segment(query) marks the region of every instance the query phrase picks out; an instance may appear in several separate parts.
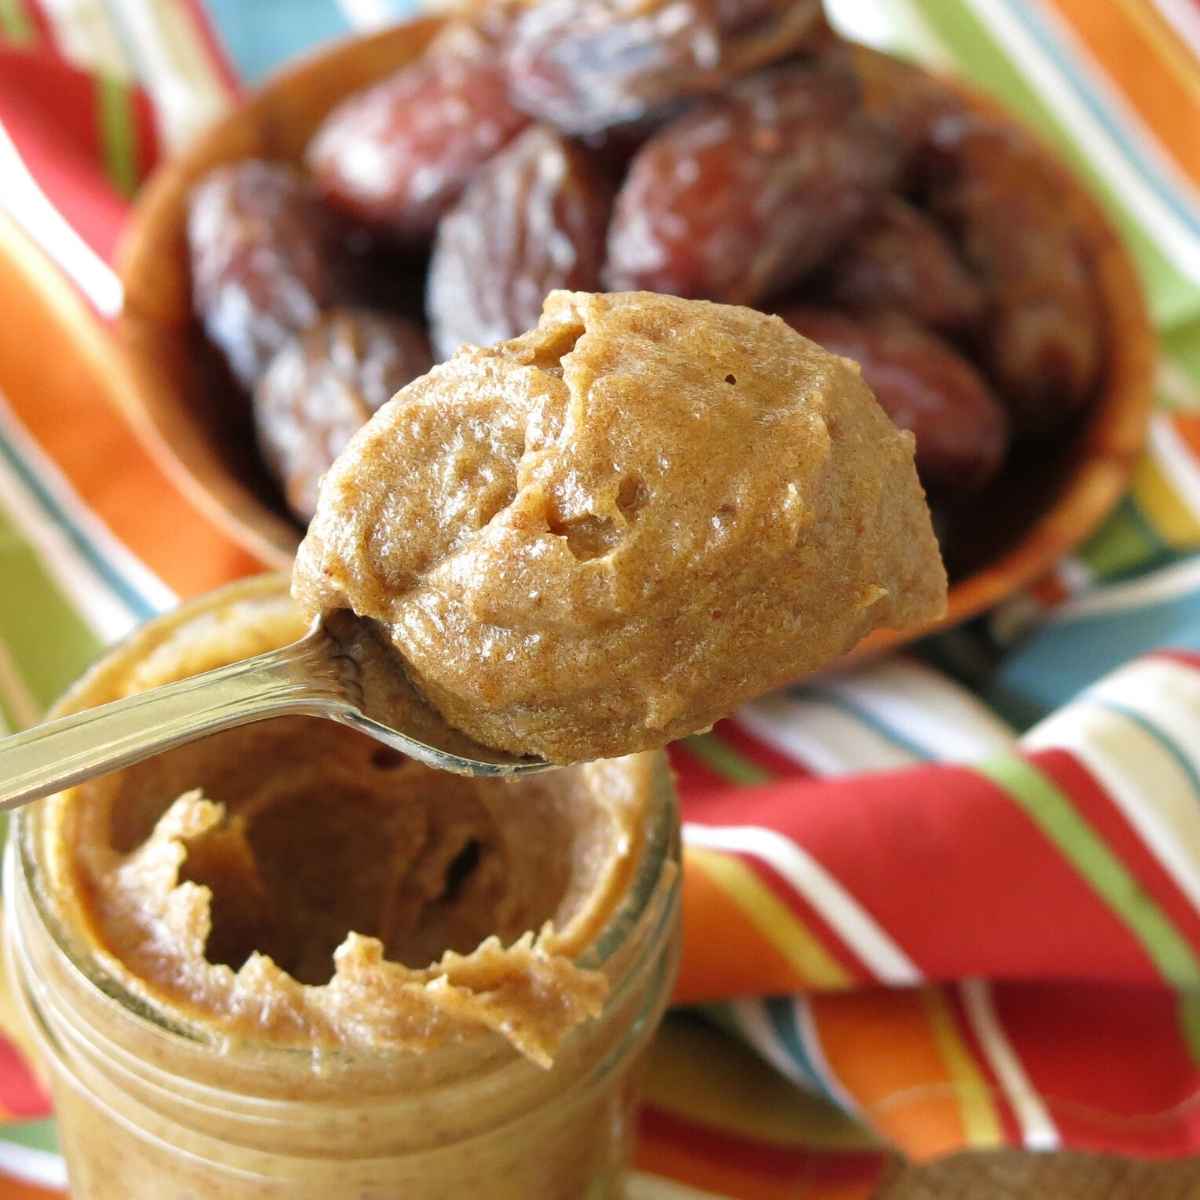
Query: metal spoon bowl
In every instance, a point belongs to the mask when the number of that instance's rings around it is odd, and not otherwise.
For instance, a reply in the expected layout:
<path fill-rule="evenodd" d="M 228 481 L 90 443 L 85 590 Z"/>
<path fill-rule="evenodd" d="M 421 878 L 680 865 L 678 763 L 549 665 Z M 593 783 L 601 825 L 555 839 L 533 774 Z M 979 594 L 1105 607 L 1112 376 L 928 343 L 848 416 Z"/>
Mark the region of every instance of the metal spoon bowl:
<path fill-rule="evenodd" d="M 285 647 L 42 724 L 0 740 L 0 809 L 9 809 L 220 731 L 279 716 L 306 715 L 327 718 L 357 729 L 407 756 L 439 769 L 472 776 L 514 776 L 540 772 L 553 765 L 541 759 L 511 755 L 479 744 L 446 724 L 407 681 L 400 663 L 367 623 L 344 611 L 316 621 L 303 638 Z"/>

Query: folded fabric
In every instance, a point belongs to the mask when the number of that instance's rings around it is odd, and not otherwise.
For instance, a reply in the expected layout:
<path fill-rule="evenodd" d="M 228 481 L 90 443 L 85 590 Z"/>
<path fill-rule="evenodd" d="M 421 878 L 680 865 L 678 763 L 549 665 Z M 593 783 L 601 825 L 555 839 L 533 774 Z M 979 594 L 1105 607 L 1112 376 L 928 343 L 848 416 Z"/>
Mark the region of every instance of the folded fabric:
<path fill-rule="evenodd" d="M 653 1051 L 633 1200 L 721 1195 L 748 1200 L 869 1196 L 887 1145 L 922 1159 L 964 1147 L 1090 1148 L 1159 1156 L 1200 1153 L 1200 557 L 1200 166 L 1200 30 L 1180 5 L 1072 0 L 858 0 L 830 6 L 876 39 L 969 75 L 1039 127 L 1096 188 L 1136 254 L 1164 343 L 1159 409 L 1130 493 L 1105 527 L 1049 578 L 980 622 L 894 658 L 767 698 L 672 749 L 686 817 L 685 948 L 678 1003 Z M 0 338 L 0 720 L 29 722 L 104 643 L 170 603 L 257 567 L 190 503 L 88 379 L 87 347 L 65 346 L 50 364 L 38 347 L 72 304 L 79 341 L 100 345 L 120 294 L 108 264 L 133 192 L 152 167 L 277 62 L 325 38 L 408 12 L 405 0 L 294 0 L 287 7 L 198 0 L 119 5 L 10 0 L 0 4 L 0 202 L 82 293 L 26 294 L 0 261 L 0 305 L 20 330 Z M 63 1183 L 47 1099 L 14 1044 L 0 1044 L 0 1171 L 49 1186 Z M 0 255 L 29 249 L 0 221 Z"/>
<path fill-rule="evenodd" d="M 740 1000 L 729 1010 L 732 1023 L 795 1081 L 819 1092 L 914 1154 L 931 1154 L 959 1143 L 1061 1145 L 1063 1121 L 1073 1145 L 1165 1152 L 1193 1150 L 1198 1116 L 1180 1108 L 1200 1084 L 1200 655 L 1146 655 L 1107 677 L 1005 750 L 958 765 L 949 746 L 929 765 L 817 780 L 796 773 L 736 788 L 706 783 L 686 744 L 675 751 L 685 789 L 688 889 L 682 1001 L 768 994 L 789 999 Z M 771 755 L 797 752 L 789 733 L 806 725 L 804 708 L 822 703 L 801 693 L 755 704 L 713 732 L 746 769 L 773 770 Z"/>

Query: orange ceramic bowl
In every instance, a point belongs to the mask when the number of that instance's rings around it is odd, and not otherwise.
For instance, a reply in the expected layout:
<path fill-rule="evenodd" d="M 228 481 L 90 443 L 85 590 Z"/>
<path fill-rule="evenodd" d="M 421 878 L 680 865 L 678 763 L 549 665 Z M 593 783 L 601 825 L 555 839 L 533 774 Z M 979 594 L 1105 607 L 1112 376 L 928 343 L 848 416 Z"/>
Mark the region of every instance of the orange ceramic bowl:
<path fill-rule="evenodd" d="M 198 139 L 185 153 L 160 167 L 139 197 L 118 253 L 118 269 L 126 291 L 118 332 L 129 365 L 126 399 L 142 418 L 138 423 L 194 498 L 238 541 L 273 567 L 288 566 L 300 535 L 256 456 L 249 406 L 226 382 L 216 382 L 192 312 L 185 236 L 186 202 L 190 187 L 216 164 L 250 156 L 301 162 L 306 142 L 329 110 L 341 100 L 422 53 L 441 23 L 427 18 L 330 47 L 285 69 Z M 952 625 L 989 608 L 1041 574 L 1094 530 L 1120 497 L 1142 445 L 1151 405 L 1154 340 L 1134 265 L 1103 211 L 1063 168 L 1062 200 L 1076 220 L 1094 260 L 1108 336 L 1106 366 L 1100 390 L 1082 417 L 1061 438 L 1014 456 L 994 485 L 978 499 L 968 549 L 953 579 L 945 625 Z M 866 651 L 896 644 L 895 635 L 882 634 L 868 640 Z M 972 94 L 971 103 L 996 115 L 994 102 Z"/>

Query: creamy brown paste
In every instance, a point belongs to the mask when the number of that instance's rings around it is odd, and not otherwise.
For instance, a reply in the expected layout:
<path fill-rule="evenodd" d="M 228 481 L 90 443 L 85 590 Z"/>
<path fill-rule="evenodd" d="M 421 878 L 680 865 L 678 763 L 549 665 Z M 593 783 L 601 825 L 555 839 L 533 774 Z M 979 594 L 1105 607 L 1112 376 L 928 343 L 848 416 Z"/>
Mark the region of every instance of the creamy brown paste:
<path fill-rule="evenodd" d="M 349 609 L 378 623 L 399 651 L 414 686 L 455 726 L 486 745 L 571 763 L 650 748 L 709 725 L 750 697 L 825 665 L 877 626 L 907 627 L 932 621 L 944 610 L 946 580 L 913 461 L 913 438 L 891 425 L 852 364 L 807 341 L 778 319 L 751 310 L 642 293 L 599 295 L 556 292 L 548 298 L 537 330 L 489 349 L 469 347 L 404 389 L 358 433 L 323 481 L 316 515 L 295 563 L 293 593 L 311 613 Z"/>
<path fill-rule="evenodd" d="M 46 815 L 55 904 L 111 978 L 170 1020 L 219 1039 L 287 1046 L 422 1049 L 484 1029 L 496 1030 L 532 1060 L 546 1066 L 565 1032 L 601 1011 L 606 977 L 574 965 L 619 905 L 640 855 L 644 810 L 666 767 L 655 756 L 635 756 L 512 782 L 470 779 L 432 771 L 332 722 L 296 716 L 218 735 L 53 797 Z M 278 594 L 254 598 L 157 634 L 152 627 L 84 686 L 80 701 L 94 704 L 262 651 L 297 637 L 303 624 L 291 601 Z"/>
<path fill-rule="evenodd" d="M 924 622 L 941 613 L 946 584 L 914 466 L 912 438 L 891 426 L 854 368 L 761 313 L 661 296 L 553 294 L 536 331 L 490 350 L 469 348 L 400 393 L 356 437 L 323 484 L 316 518 L 297 561 L 293 590 L 311 612 L 349 609 L 376 622 L 399 651 L 409 678 L 451 724 L 485 744 L 562 761 L 602 759 L 514 782 L 462 778 L 429 770 L 331 722 L 291 717 L 216 736 L 49 799 L 42 827 L 57 915 L 111 982 L 168 1020 L 215 1040 L 292 1047 L 421 1050 L 490 1029 L 545 1066 L 567 1032 L 603 1009 L 607 977 L 576 962 L 618 910 L 643 851 L 647 813 L 666 785 L 662 753 L 615 757 L 702 727 L 765 688 L 827 663 L 876 625 Z M 301 636 L 305 616 L 283 595 L 251 586 L 241 600 L 149 626 L 82 683 L 73 706 L 96 704 L 267 650 Z"/>

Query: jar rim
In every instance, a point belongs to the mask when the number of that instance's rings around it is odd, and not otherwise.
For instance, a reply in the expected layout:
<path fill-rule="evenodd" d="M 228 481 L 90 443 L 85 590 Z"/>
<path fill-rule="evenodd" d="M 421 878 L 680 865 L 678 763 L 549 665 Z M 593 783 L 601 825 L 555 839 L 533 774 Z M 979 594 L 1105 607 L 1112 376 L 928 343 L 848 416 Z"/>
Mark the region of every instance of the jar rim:
<path fill-rule="evenodd" d="M 37 802 L 14 813 L 10 852 L 21 877 L 13 883 L 25 886 L 37 918 L 74 978 L 104 1001 L 118 1005 L 125 1015 L 146 1023 L 156 1034 L 177 1038 L 195 1047 L 212 1041 L 196 1028 L 176 1020 L 129 988 L 122 979 L 91 954 L 81 950 L 53 909 L 38 848 L 38 825 L 45 803 Z M 660 754 L 648 780 L 649 802 L 640 855 L 620 904 L 588 945 L 573 960 L 581 969 L 602 970 L 618 953 L 638 927 L 656 895 L 663 875 L 678 854 L 677 798 L 665 756 Z M 238 580 L 194 598 L 138 627 L 124 638 L 107 647 L 99 659 L 56 700 L 55 709 L 86 688 L 97 671 L 129 651 L 142 636 L 177 625 L 233 601 L 276 594 L 288 579 L 284 572 L 273 572 Z M 244 1042 L 244 1049 L 269 1060 L 296 1061 L 312 1057 L 312 1048 Z M 322 1048 L 322 1057 L 333 1064 L 353 1052 Z"/>

